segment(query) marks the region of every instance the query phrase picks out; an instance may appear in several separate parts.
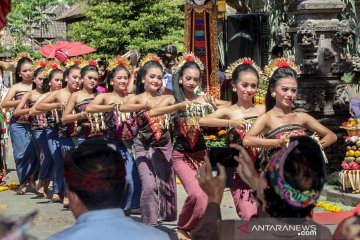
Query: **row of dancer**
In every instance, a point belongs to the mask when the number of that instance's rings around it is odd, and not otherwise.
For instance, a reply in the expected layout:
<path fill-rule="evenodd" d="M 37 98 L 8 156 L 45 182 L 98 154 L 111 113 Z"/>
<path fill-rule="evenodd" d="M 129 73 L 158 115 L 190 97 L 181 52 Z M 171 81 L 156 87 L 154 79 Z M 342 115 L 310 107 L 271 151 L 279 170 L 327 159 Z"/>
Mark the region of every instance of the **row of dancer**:
<path fill-rule="evenodd" d="M 42 169 L 48 169 L 43 159 L 40 164 L 39 179 L 44 182 L 39 186 L 46 188 L 51 175 L 53 180 L 53 192 L 57 194 L 56 185 L 63 186 L 62 166 L 64 150 L 73 147 L 73 140 L 80 142 L 93 137 L 103 137 L 117 142 L 122 156 L 126 160 L 128 191 L 125 209 L 131 209 L 132 202 L 136 202 L 136 188 L 141 189 L 140 205 L 142 221 L 147 224 L 156 225 L 163 221 L 172 221 L 176 219 L 176 190 L 174 170 L 181 181 L 188 195 L 178 218 L 178 235 L 180 239 L 189 238 L 191 230 L 195 228 L 207 205 L 207 198 L 199 186 L 195 178 L 196 172 L 203 163 L 206 147 L 203 133 L 200 126 L 229 127 L 229 143 L 237 143 L 246 146 L 259 166 L 265 165 L 269 151 L 260 151 L 260 149 L 277 149 L 287 143 L 289 137 L 293 135 L 305 134 L 307 130 L 318 133 L 321 146 L 325 147 L 336 141 L 336 137 L 332 132 L 306 113 L 296 113 L 291 111 L 291 106 L 297 95 L 297 76 L 296 67 L 286 59 L 274 60 L 268 68 L 269 86 L 266 98 L 266 108 L 262 105 L 254 105 L 253 99 L 257 91 L 260 80 L 259 71 L 254 62 L 248 59 L 242 59 L 233 64 L 228 71 L 231 75 L 233 91 L 233 104 L 213 98 L 207 95 L 197 95 L 194 90 L 201 84 L 202 63 L 190 53 L 179 60 L 173 82 L 173 95 L 158 95 L 164 70 L 159 58 L 149 55 L 142 60 L 141 67 L 136 76 L 136 95 L 129 94 L 128 87 L 131 77 L 129 66 L 124 59 L 117 59 L 110 70 L 109 85 L 112 90 L 108 93 L 98 94 L 94 91 L 99 75 L 96 67 L 88 64 L 84 67 L 74 64 L 66 70 L 63 77 L 54 78 L 53 68 L 45 79 L 43 86 L 49 85 L 51 91 L 47 93 L 34 89 L 25 100 L 17 100 L 21 94 L 30 90 L 32 82 L 31 70 L 33 65 L 28 60 L 28 66 L 19 60 L 17 73 L 23 80 L 11 88 L 3 104 L 4 107 L 17 107 L 16 115 L 32 113 L 39 124 L 39 119 L 47 119 L 49 130 L 45 130 L 46 138 L 38 137 L 39 141 L 46 139 L 50 151 L 48 165 L 54 164 L 53 173 L 43 178 Z M 31 150 L 31 138 L 25 145 L 22 141 L 26 134 L 36 137 L 18 117 L 11 120 L 10 128 L 19 178 L 22 188 L 28 180 L 33 185 L 32 176 L 37 169 L 35 149 Z M 249 189 L 235 174 L 232 189 L 237 212 L 241 218 L 247 219 L 256 214 L 256 206 Z M 35 90 L 44 95 L 37 100 L 30 98 Z M 43 148 L 39 158 L 45 159 L 45 152 Z M 26 103 L 34 103 L 32 107 L 27 109 Z M 61 187 L 58 197 L 65 192 Z M 141 178 L 137 183 L 137 172 Z M 35 74 L 35 84 L 39 75 Z M 60 88 L 66 83 L 66 88 Z M 57 158 L 56 151 L 60 153 Z M 53 129 L 52 122 L 56 125 Z"/>

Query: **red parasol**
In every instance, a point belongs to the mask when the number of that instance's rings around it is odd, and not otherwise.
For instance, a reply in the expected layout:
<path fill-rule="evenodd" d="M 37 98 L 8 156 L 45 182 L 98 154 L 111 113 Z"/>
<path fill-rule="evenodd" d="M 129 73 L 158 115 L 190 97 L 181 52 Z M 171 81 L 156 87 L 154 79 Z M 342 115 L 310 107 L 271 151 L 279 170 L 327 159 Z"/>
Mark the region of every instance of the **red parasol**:
<path fill-rule="evenodd" d="M 9 13 L 11 8 L 10 4 L 10 0 L 2 0 L 0 4 L 0 29 L 1 29 L 5 26 L 7 21 L 6 22 L 6 17 L 8 13 Z"/>
<path fill-rule="evenodd" d="M 66 61 L 68 57 L 72 57 L 81 55 L 89 53 L 96 51 L 95 49 L 88 46 L 87 45 L 80 42 L 76 42 L 58 41 L 56 44 L 52 45 L 45 45 L 39 49 L 40 53 L 47 58 L 57 58 L 61 61 L 64 62 Z"/>

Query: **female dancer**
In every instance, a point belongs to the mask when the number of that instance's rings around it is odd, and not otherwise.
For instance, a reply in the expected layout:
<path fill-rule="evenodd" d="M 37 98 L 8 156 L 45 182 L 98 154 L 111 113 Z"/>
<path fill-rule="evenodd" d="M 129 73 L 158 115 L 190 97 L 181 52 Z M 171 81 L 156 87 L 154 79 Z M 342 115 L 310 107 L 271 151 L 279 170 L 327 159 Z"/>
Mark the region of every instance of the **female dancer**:
<path fill-rule="evenodd" d="M 198 123 L 199 118 L 213 112 L 215 107 L 212 104 L 212 99 L 207 96 L 198 96 L 193 92 L 201 82 L 200 77 L 203 65 L 200 60 L 191 54 L 187 54 L 182 57 L 178 66 L 178 70 L 174 78 L 174 96 L 168 96 L 155 107 L 148 112 L 151 117 L 169 113 L 174 113 L 171 117 L 172 127 L 172 131 L 174 138 L 173 145 L 172 162 L 175 172 L 181 181 L 188 195 L 179 216 L 177 227 L 178 239 L 188 239 L 190 231 L 195 228 L 199 220 L 205 211 L 207 203 L 207 196 L 201 189 L 195 177 L 197 170 L 204 162 L 205 151 L 206 147 L 202 132 Z M 222 104 L 225 102 L 215 100 L 214 104 Z"/>
<path fill-rule="evenodd" d="M 264 105 L 255 105 L 253 102 L 254 97 L 258 89 L 259 81 L 259 67 L 257 67 L 253 60 L 246 58 L 242 58 L 231 64 L 227 71 L 227 79 L 232 79 L 233 93 L 232 101 L 233 105 L 231 107 L 220 109 L 213 113 L 205 117 L 200 119 L 200 125 L 218 127 L 228 127 L 228 144 L 235 143 L 241 145 L 246 132 L 250 129 L 257 117 L 265 112 L 265 108 Z M 242 219 L 248 220 L 257 213 L 257 208 L 255 199 L 252 196 L 250 187 L 242 181 L 240 177 L 235 172 L 233 179 L 231 190 L 238 215 Z M 253 160 L 255 162 L 259 152 L 254 148 L 247 149 Z"/>
<path fill-rule="evenodd" d="M 50 150 L 52 156 L 54 169 L 52 173 L 53 175 L 53 189 L 52 202 L 61 202 L 64 190 L 63 178 L 59 178 L 58 172 L 63 170 L 59 169 L 62 164 L 63 160 L 63 156 L 61 152 L 60 144 L 58 134 L 58 126 L 53 115 L 50 111 L 43 113 L 40 111 L 36 111 L 37 104 L 45 98 L 52 92 L 61 89 L 63 85 L 63 72 L 60 68 L 60 63 L 54 62 L 49 62 L 45 73 L 46 78 L 43 85 L 43 93 L 34 105 L 30 112 L 30 114 L 34 116 L 41 115 L 45 114 L 46 122 L 47 122 L 46 133 L 47 143 Z"/>
<path fill-rule="evenodd" d="M 69 61 L 67 65 L 69 66 L 64 73 L 64 82 L 65 87 L 59 90 L 54 91 L 50 92 L 48 96 L 37 103 L 35 107 L 36 111 L 47 112 L 51 111 L 57 126 L 58 130 L 58 138 L 62 155 L 62 158 L 58 158 L 56 162 L 54 162 L 54 171 L 53 175 L 58 187 L 60 194 L 64 191 L 63 161 L 65 152 L 73 148 L 74 144 L 71 137 L 72 132 L 69 124 L 62 124 L 61 119 L 64 108 L 71 94 L 79 90 L 80 69 L 77 64 L 73 61 Z M 68 206 L 68 198 L 64 195 L 63 204 L 65 208 Z"/>
<path fill-rule="evenodd" d="M 47 122 L 44 114 L 39 115 L 31 117 L 31 130 L 38 145 L 39 151 L 38 152 L 40 163 L 39 176 L 38 174 L 39 181 L 36 188 L 39 193 L 47 197 L 49 193 L 48 187 L 52 178 L 52 165 L 53 160 L 48 144 L 45 130 L 47 126 Z M 45 82 L 46 77 L 44 75 L 44 71 L 47 63 L 41 59 L 40 61 L 34 62 L 35 71 L 34 74 L 34 79 L 33 90 L 25 94 L 16 108 L 14 112 L 14 116 L 21 116 L 30 114 L 30 109 L 40 97 L 43 92 L 43 86 Z"/>
<path fill-rule="evenodd" d="M 90 137 L 101 136 L 103 133 L 98 128 L 94 128 L 92 123 L 89 121 L 88 116 L 86 109 L 87 105 L 95 98 L 96 94 L 96 88 L 99 76 L 98 70 L 95 61 L 89 61 L 86 66 L 82 67 L 80 73 L 80 80 L 82 83 L 82 88 L 80 91 L 72 93 L 67 103 L 62 117 L 63 124 L 75 122 L 75 128 L 78 145 L 83 142 Z M 73 115 L 73 110 L 75 112 Z"/>
<path fill-rule="evenodd" d="M 156 225 L 162 221 L 172 221 L 176 219 L 176 189 L 174 172 L 171 163 L 171 158 L 172 146 L 170 140 L 170 132 L 164 127 L 165 116 L 155 117 L 150 117 L 148 111 L 160 102 L 165 96 L 158 96 L 158 92 L 162 84 L 163 68 L 158 57 L 150 54 L 141 61 L 141 67 L 137 76 L 137 91 L 138 95 L 132 97 L 124 104 L 120 106 L 120 112 L 139 112 L 137 115 L 139 123 L 139 132 L 134 142 L 134 147 L 135 161 L 137 165 L 142 185 L 142 190 L 140 202 L 141 214 L 141 218 L 143 223 L 151 225 Z"/>
<path fill-rule="evenodd" d="M 136 115 L 135 113 L 123 113 L 118 111 L 119 107 L 133 95 L 127 94 L 127 89 L 130 77 L 130 72 L 131 64 L 124 58 L 118 57 L 109 61 L 109 77 L 109 93 L 100 94 L 87 106 L 86 111 L 89 113 L 105 113 L 106 131 L 106 139 L 117 143 L 120 153 L 125 161 L 127 175 L 126 176 L 127 183 L 126 198 L 124 200 L 122 208 L 124 209 L 126 215 L 130 215 L 131 208 L 139 208 L 140 204 L 140 200 L 141 184 L 136 166 L 135 167 L 131 149 L 133 141 L 137 134 L 138 127 Z"/>
<path fill-rule="evenodd" d="M 290 107 L 296 98 L 298 90 L 297 75 L 297 67 L 289 60 L 285 58 L 280 58 L 272 61 L 270 65 L 265 67 L 264 75 L 269 77 L 269 85 L 265 99 L 266 109 L 266 113 L 257 118 L 253 126 L 246 135 L 243 140 L 243 146 L 250 147 L 271 148 L 269 152 L 262 160 L 261 167 L 267 163 L 269 155 L 273 155 L 279 147 L 288 145 L 289 137 L 295 135 L 305 135 L 305 129 L 309 130 L 321 136 L 320 143 L 322 147 L 326 147 L 335 142 L 337 138 L 335 134 L 307 113 L 299 112 L 293 112 Z M 264 134 L 264 138 L 258 137 L 260 134 Z"/>
<path fill-rule="evenodd" d="M 30 186 L 35 189 L 36 185 L 34 179 L 30 177 L 38 170 L 39 164 L 35 148 L 29 126 L 30 126 L 30 119 L 28 115 L 26 115 L 19 117 L 13 116 L 11 117 L 9 126 L 13 150 L 14 159 L 15 159 L 17 173 L 19 180 L 20 187 L 17 194 L 26 194 L 26 183 L 29 182 Z M 12 108 L 17 106 L 20 102 L 24 94 L 31 91 L 33 82 L 33 63 L 29 56 L 22 55 L 20 59 L 18 60 L 16 68 L 16 74 L 15 78 L 17 83 L 10 88 L 2 103 L 2 108 Z"/>

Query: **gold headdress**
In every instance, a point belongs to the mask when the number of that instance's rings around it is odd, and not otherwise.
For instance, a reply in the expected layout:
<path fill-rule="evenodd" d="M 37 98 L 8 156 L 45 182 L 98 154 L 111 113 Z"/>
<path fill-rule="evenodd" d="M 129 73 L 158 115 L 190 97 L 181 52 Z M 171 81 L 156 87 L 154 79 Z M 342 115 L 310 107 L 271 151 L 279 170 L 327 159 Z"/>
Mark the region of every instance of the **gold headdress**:
<path fill-rule="evenodd" d="M 67 68 L 68 68 L 74 65 L 80 66 L 84 60 L 82 57 L 75 57 L 67 59 L 65 63 L 66 67 Z"/>
<path fill-rule="evenodd" d="M 273 60 L 270 63 L 264 67 L 264 79 L 269 79 L 277 69 L 285 67 L 289 67 L 293 69 L 298 74 L 302 73 L 301 72 L 298 66 L 294 65 L 296 64 L 290 60 L 286 58 L 277 58 Z"/>
<path fill-rule="evenodd" d="M 77 65 L 81 68 L 83 68 L 87 66 L 92 66 L 97 67 L 97 61 L 95 60 L 85 60 L 87 61 L 82 61 L 81 64 Z"/>
<path fill-rule="evenodd" d="M 46 66 L 44 70 L 44 76 L 48 77 L 49 76 L 51 71 L 54 70 L 59 69 L 63 71 L 64 70 L 60 62 L 58 61 L 52 60 L 54 61 L 49 61 Z"/>
<path fill-rule="evenodd" d="M 18 54 L 14 59 L 14 64 L 17 65 L 19 60 L 23 58 L 28 58 L 32 60 L 32 59 L 29 53 L 25 52 L 22 52 Z"/>
<path fill-rule="evenodd" d="M 115 67 L 120 66 L 121 66 L 129 70 L 130 72 L 132 69 L 132 67 L 129 61 L 125 58 L 121 56 L 117 56 L 110 60 L 109 61 L 108 67 L 107 69 L 108 71 L 112 71 Z"/>
<path fill-rule="evenodd" d="M 250 65 L 254 67 L 259 74 L 260 76 L 262 73 L 260 67 L 256 65 L 255 61 L 249 58 L 240 58 L 234 62 L 227 68 L 225 72 L 226 74 L 226 79 L 230 79 L 232 78 L 232 74 L 236 67 L 242 64 L 246 65 Z"/>
<path fill-rule="evenodd" d="M 192 61 L 198 64 L 200 68 L 201 71 L 204 71 L 204 65 L 201 60 L 197 57 L 191 52 L 187 53 L 186 53 L 178 59 L 177 64 L 178 65 L 174 67 L 173 70 L 174 73 L 181 69 L 182 66 L 187 62 Z"/>
<path fill-rule="evenodd" d="M 143 66 L 148 62 L 151 61 L 159 62 L 162 66 L 163 68 L 164 66 L 161 60 L 157 55 L 150 53 L 148 54 L 141 59 L 139 64 L 141 68 Z"/>
<path fill-rule="evenodd" d="M 47 65 L 48 64 L 46 59 L 37 59 L 39 60 L 35 60 L 33 63 L 33 66 L 34 70 L 39 69 L 37 68 L 44 67 L 44 69 Z"/>

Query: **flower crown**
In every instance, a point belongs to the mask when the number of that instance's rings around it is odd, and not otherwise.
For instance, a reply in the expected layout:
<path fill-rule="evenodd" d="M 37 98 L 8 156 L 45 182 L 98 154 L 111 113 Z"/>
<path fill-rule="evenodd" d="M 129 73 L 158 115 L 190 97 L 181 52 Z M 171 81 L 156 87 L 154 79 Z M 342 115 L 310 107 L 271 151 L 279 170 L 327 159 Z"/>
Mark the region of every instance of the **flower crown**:
<path fill-rule="evenodd" d="M 157 55 L 150 53 L 148 54 L 141 59 L 139 64 L 141 68 L 143 66 L 148 62 L 151 61 L 154 61 L 160 63 L 163 68 L 164 68 L 164 66 L 161 60 Z"/>
<path fill-rule="evenodd" d="M 87 66 L 93 66 L 97 67 L 97 61 L 95 60 L 84 60 L 86 61 L 82 61 L 78 66 L 81 68 L 83 68 Z"/>
<path fill-rule="evenodd" d="M 16 65 L 17 65 L 19 60 L 23 58 L 28 58 L 32 60 L 33 60 L 30 55 L 30 54 L 26 52 L 22 52 L 18 54 L 14 59 L 15 66 Z"/>
<path fill-rule="evenodd" d="M 132 67 L 129 61 L 125 58 L 121 56 L 117 56 L 112 59 L 107 62 L 109 62 L 107 70 L 110 71 L 111 71 L 118 66 L 121 66 L 129 70 L 130 72 L 132 69 Z"/>
<path fill-rule="evenodd" d="M 177 62 L 177 66 L 174 67 L 173 70 L 174 73 L 180 70 L 185 63 L 191 61 L 197 63 L 199 66 L 202 73 L 204 70 L 204 65 L 200 59 L 193 54 L 195 53 L 189 52 L 189 53 L 185 53 L 183 56 L 179 57 L 178 61 Z"/>
<path fill-rule="evenodd" d="M 49 76 L 51 71 L 54 70 L 59 69 L 63 71 L 64 70 L 60 62 L 53 60 L 54 61 L 49 61 L 45 67 L 44 72 L 44 76 L 48 77 Z"/>
<path fill-rule="evenodd" d="M 66 67 L 67 68 L 68 68 L 74 65 L 80 66 L 84 60 L 82 57 L 73 57 L 75 58 L 71 58 L 67 59 L 65 63 Z"/>
<path fill-rule="evenodd" d="M 248 58 L 244 57 L 246 58 L 241 58 L 237 60 L 234 62 L 229 66 L 228 67 L 225 72 L 226 76 L 226 79 L 230 79 L 232 78 L 232 74 L 235 69 L 240 65 L 250 65 L 255 68 L 255 70 L 260 74 L 258 75 L 262 75 L 262 73 L 260 67 L 256 65 L 255 61 L 249 58 Z"/>
<path fill-rule="evenodd" d="M 35 70 L 39 68 L 44 67 L 44 69 L 47 65 L 48 64 L 46 59 L 37 59 L 39 60 L 35 60 L 33 63 L 33 67 Z"/>
<path fill-rule="evenodd" d="M 277 69 L 281 68 L 288 67 L 292 68 L 297 74 L 300 74 L 301 72 L 298 66 L 294 65 L 296 64 L 290 60 L 286 58 L 277 58 L 273 60 L 270 63 L 264 67 L 264 76 L 263 74 L 264 79 L 269 79 Z"/>

